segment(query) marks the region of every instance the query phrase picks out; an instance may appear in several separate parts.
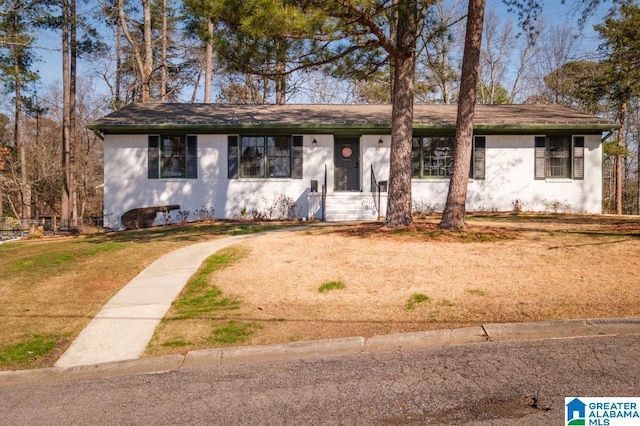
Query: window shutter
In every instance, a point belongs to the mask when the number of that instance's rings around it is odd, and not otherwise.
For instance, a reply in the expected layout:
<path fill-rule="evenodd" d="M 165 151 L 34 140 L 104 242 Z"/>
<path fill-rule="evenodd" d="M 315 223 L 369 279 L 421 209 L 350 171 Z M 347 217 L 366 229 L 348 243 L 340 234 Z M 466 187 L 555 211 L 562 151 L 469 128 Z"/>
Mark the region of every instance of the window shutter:
<path fill-rule="evenodd" d="M 486 157 L 485 153 L 486 149 L 486 137 L 482 136 L 477 136 L 474 138 L 473 163 L 472 178 L 480 180 L 485 180 L 485 162 Z"/>
<path fill-rule="evenodd" d="M 197 144 L 197 136 L 192 135 L 187 136 L 186 163 L 186 178 L 197 179 L 197 174 L 198 164 L 197 157 L 198 159 Z"/>
<path fill-rule="evenodd" d="M 238 164 L 239 160 L 238 149 L 238 136 L 228 136 L 228 179 L 238 179 Z"/>
<path fill-rule="evenodd" d="M 575 136 L 573 142 L 573 178 L 577 180 L 584 180 L 584 150 L 585 140 L 584 136 Z"/>
<path fill-rule="evenodd" d="M 148 137 L 148 179 L 159 179 L 160 170 L 159 147 L 160 140 L 159 136 L 155 135 Z"/>
<path fill-rule="evenodd" d="M 545 165 L 546 145 L 546 137 L 535 137 L 535 179 L 546 179 Z"/>
<path fill-rule="evenodd" d="M 303 136 L 293 136 L 292 151 L 291 162 L 292 160 L 291 169 L 291 178 L 296 179 L 302 179 L 303 175 Z"/>

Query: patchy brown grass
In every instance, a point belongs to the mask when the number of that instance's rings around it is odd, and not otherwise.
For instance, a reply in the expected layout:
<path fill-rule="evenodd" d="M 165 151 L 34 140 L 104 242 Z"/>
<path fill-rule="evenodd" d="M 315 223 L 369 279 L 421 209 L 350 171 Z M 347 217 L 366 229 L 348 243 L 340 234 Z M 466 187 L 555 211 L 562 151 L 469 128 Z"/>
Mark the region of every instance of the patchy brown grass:
<path fill-rule="evenodd" d="M 389 230 L 376 223 L 352 225 L 321 225 L 294 232 L 276 233 L 242 242 L 242 260 L 214 273 L 209 279 L 227 295 L 242 301 L 238 310 L 167 322 L 158 332 L 147 354 L 169 353 L 219 345 L 210 341 L 213 328 L 231 321 L 251 324 L 252 336 L 242 344 L 263 344 L 334 337 L 357 336 L 466 326 L 492 322 L 640 315 L 640 292 L 637 287 L 640 267 L 640 217 L 561 215 L 487 215 L 468 218 L 469 229 L 454 233 L 439 230 L 436 216 L 419 222 L 411 229 Z M 0 351 L 42 335 L 55 343 L 54 349 L 23 364 L 3 364 L 0 369 L 51 366 L 107 300 L 146 266 L 166 252 L 188 244 L 227 235 L 270 229 L 252 224 L 223 223 L 205 226 L 179 226 L 85 237 L 2 244 L 0 250 Z M 321 284 L 340 281 L 345 287 L 319 293 Z M 424 295 L 427 299 L 406 308 L 415 295 Z"/>
<path fill-rule="evenodd" d="M 229 320 L 248 322 L 259 326 L 244 344 L 267 344 L 335 337 L 358 336 L 469 326 L 492 322 L 512 322 L 640 315 L 640 292 L 638 288 L 640 264 L 640 219 L 606 216 L 557 215 L 490 215 L 470 218 L 468 230 L 453 233 L 439 230 L 436 217 L 421 221 L 409 229 L 389 230 L 376 223 L 352 225 L 324 225 L 296 232 L 271 234 L 246 241 L 240 245 L 248 252 L 241 261 L 214 273 L 209 280 L 226 294 L 243 301 L 239 310 L 207 317 L 164 323 L 151 344 L 148 354 L 183 352 L 191 349 L 215 346 L 207 341 L 213 327 Z M 344 282 L 345 288 L 321 293 L 317 290 L 324 282 Z M 428 300 L 406 307 L 415 294 L 427 296 Z"/>
<path fill-rule="evenodd" d="M 5 243 L 0 246 L 0 369 L 32 368 L 52 365 L 89 321 L 112 296 L 144 268 L 165 253 L 195 242 L 213 239 L 225 235 L 255 232 L 275 227 L 270 224 L 266 226 L 249 223 L 221 223 L 207 226 L 175 226 L 136 231 L 78 237 L 66 237 Z M 17 345 L 22 345 L 33 340 L 34 336 L 56 344 L 50 352 L 19 363 L 6 360 L 5 354 Z"/>

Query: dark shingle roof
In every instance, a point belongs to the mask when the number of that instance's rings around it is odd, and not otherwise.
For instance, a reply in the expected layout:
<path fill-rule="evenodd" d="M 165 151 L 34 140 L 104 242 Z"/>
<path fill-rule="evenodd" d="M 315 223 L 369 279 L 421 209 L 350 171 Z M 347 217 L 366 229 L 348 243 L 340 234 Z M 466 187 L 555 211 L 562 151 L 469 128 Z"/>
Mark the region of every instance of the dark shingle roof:
<path fill-rule="evenodd" d="M 106 116 L 88 127 L 108 133 L 130 131 L 137 128 L 170 128 L 181 129 L 196 128 L 213 130 L 233 127 L 254 128 L 261 126 L 328 129 L 334 126 L 351 127 L 389 128 L 391 120 L 391 105 L 345 105 L 325 104 L 321 105 L 303 104 L 271 105 L 191 104 L 166 103 L 130 104 Z M 474 127 L 503 128 L 562 126 L 603 130 L 617 127 L 614 123 L 596 116 L 583 113 L 562 105 L 477 105 L 475 111 Z M 414 127 L 418 128 L 422 126 L 432 128 L 455 126 L 457 110 L 457 105 L 414 105 Z"/>

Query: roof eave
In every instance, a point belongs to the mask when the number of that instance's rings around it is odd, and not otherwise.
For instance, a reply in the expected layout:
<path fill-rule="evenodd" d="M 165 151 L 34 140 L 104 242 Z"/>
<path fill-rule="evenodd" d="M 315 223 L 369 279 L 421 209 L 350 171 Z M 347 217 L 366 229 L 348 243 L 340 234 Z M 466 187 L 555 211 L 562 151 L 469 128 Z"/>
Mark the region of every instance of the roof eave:
<path fill-rule="evenodd" d="M 474 125 L 474 132 L 478 133 L 495 134 L 537 134 L 560 133 L 565 133 L 569 131 L 573 133 L 598 133 L 607 132 L 615 129 L 619 129 L 620 125 L 612 123 L 543 123 L 539 124 L 511 124 L 507 125 L 503 124 L 478 124 Z"/>
<path fill-rule="evenodd" d="M 342 132 L 346 131 L 373 134 L 382 132 L 389 133 L 391 128 L 388 124 L 331 123 L 311 124 L 267 123 L 245 123 L 203 124 L 176 123 L 132 124 L 107 124 L 93 123 L 86 126 L 90 129 L 98 130 L 105 134 L 113 134 L 142 133 L 168 131 L 178 131 L 198 133 L 229 134 L 247 132 L 264 131 L 317 134 Z"/>
<path fill-rule="evenodd" d="M 99 122 L 90 124 L 86 127 L 102 134 L 143 134 L 153 132 L 179 132 L 223 134 L 264 131 L 283 133 L 330 134 L 340 133 L 361 134 L 387 134 L 391 132 L 391 125 L 384 123 L 330 123 L 308 124 L 272 123 L 194 123 L 162 123 L 104 124 Z M 570 131 L 576 133 L 599 133 L 619 129 L 621 125 L 613 123 L 572 123 L 514 124 L 485 124 L 481 123 L 474 125 L 474 132 L 480 134 L 532 134 L 564 132 Z M 450 133 L 455 132 L 455 125 L 446 123 L 414 123 L 413 130 L 420 133 L 429 131 Z"/>

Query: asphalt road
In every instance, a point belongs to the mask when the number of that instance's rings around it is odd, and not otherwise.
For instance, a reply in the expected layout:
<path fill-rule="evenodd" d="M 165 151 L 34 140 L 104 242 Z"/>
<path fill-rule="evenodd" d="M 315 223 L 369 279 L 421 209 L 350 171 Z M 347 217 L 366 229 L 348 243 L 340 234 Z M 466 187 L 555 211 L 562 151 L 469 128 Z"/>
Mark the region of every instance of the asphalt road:
<path fill-rule="evenodd" d="M 564 425 L 564 396 L 640 396 L 640 335 L 626 335 L 499 343 L 489 343 L 388 352 L 368 353 L 323 358 L 184 368 L 172 372 L 98 379 L 0 386 L 0 425 L 102 424 L 140 424 L 309 425 L 320 424 L 343 425 L 453 424 L 478 425 Z"/>

